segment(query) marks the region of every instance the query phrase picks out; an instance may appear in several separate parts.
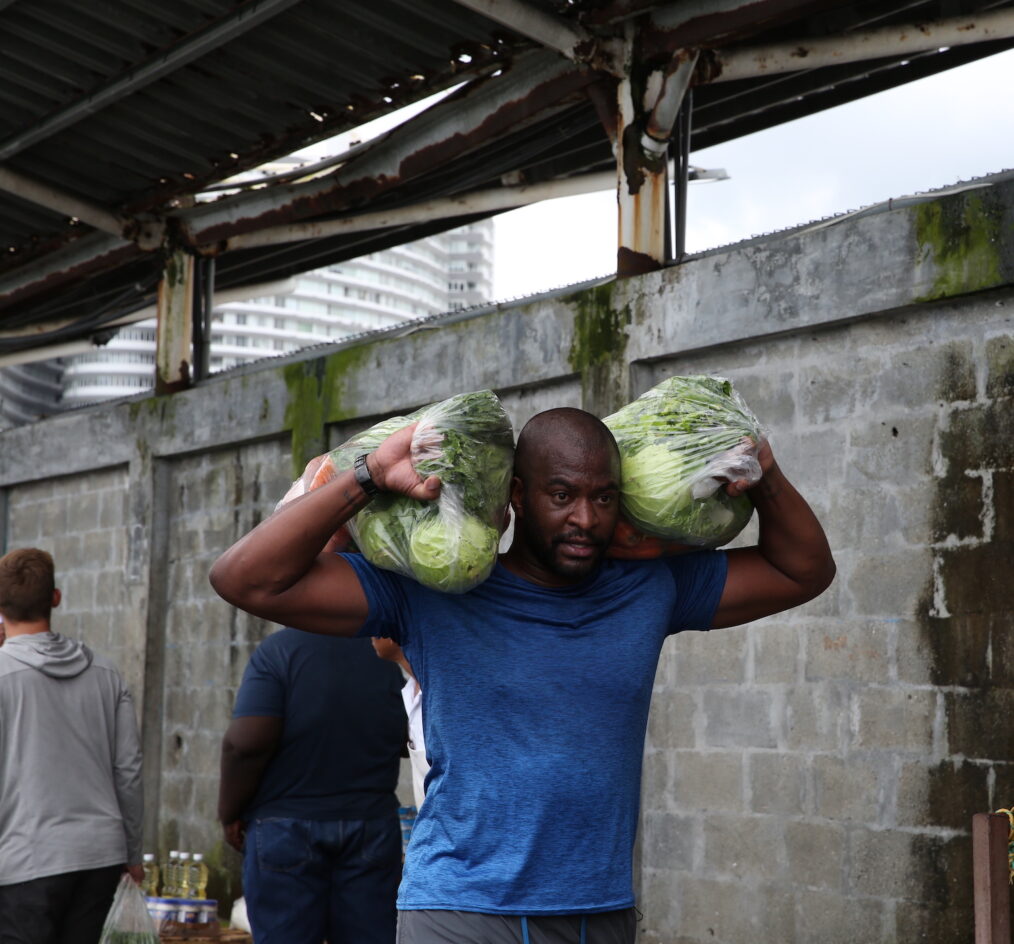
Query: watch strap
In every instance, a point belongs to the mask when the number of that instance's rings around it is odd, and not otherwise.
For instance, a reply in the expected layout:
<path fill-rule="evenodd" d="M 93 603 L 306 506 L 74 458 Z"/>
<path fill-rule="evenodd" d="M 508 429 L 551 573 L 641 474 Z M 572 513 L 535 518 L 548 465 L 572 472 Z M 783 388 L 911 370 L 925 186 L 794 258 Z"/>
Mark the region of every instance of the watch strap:
<path fill-rule="evenodd" d="M 372 478 L 367 463 L 367 454 L 361 454 L 355 459 L 353 469 L 356 482 L 362 489 L 366 495 L 372 497 L 379 493 L 379 490 Z"/>

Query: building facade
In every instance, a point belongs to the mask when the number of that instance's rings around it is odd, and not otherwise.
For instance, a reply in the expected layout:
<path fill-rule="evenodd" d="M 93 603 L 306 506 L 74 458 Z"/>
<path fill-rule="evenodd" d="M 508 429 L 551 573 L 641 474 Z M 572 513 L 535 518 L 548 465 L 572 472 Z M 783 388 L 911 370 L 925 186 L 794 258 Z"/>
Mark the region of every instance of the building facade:
<path fill-rule="evenodd" d="M 291 278 L 283 291 L 216 306 L 212 315 L 210 372 L 219 372 L 260 359 L 445 312 L 471 307 L 491 300 L 493 284 L 493 221 L 486 220 L 409 244 L 377 252 Z M 153 387 L 155 363 L 155 323 L 153 319 L 126 326 L 104 347 L 64 359 L 60 408 L 69 409 L 144 392 Z M 33 418 L 21 408 L 18 419 L 7 417 L 8 424 Z"/>

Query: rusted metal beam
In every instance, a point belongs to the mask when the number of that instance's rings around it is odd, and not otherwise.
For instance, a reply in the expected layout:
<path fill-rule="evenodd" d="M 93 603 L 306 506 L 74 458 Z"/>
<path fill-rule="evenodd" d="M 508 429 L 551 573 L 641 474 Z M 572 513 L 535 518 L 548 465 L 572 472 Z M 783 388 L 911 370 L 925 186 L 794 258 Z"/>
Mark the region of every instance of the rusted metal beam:
<path fill-rule="evenodd" d="M 80 237 L 64 248 L 0 275 L 0 308 L 19 303 L 37 294 L 115 267 L 137 257 L 141 251 L 135 243 L 102 232 Z"/>
<path fill-rule="evenodd" d="M 541 49 L 518 57 L 503 73 L 474 81 L 408 121 L 402 128 L 330 174 L 313 180 L 236 195 L 176 212 L 182 237 L 191 246 L 205 246 L 244 232 L 364 206 L 381 194 L 445 166 L 454 159 L 550 115 L 576 100 L 597 77 L 594 71 L 580 67 L 552 53 Z"/>
<path fill-rule="evenodd" d="M 930 22 L 894 26 L 801 42 L 775 44 L 738 50 L 712 50 L 709 54 L 709 82 L 731 81 L 787 72 L 806 70 L 918 53 L 930 50 L 1014 37 L 1014 9 L 1007 8 L 974 15 Z"/>
<path fill-rule="evenodd" d="M 1011 944 L 1010 914 L 1010 886 L 1008 852 L 1010 821 L 1005 813 L 979 813 L 973 815 L 972 829 L 973 851 L 973 875 L 975 930 L 975 944 Z"/>
<path fill-rule="evenodd" d="M 159 284 L 157 310 L 155 391 L 158 395 L 179 391 L 192 385 L 191 352 L 195 257 L 182 250 L 175 250 L 167 257 L 162 279 Z"/>
<path fill-rule="evenodd" d="M 67 217 L 75 218 L 103 232 L 118 236 L 123 234 L 124 222 L 115 215 L 97 204 L 78 198 L 5 167 L 0 166 L 0 189 L 13 194 L 21 199 L 53 211 Z"/>
<path fill-rule="evenodd" d="M 298 3 L 301 0 L 250 0 L 227 15 L 192 34 L 181 42 L 154 54 L 144 63 L 114 78 L 80 98 L 57 110 L 42 120 L 0 142 L 0 161 L 5 161 L 34 144 L 49 137 L 189 63 L 203 56 Z"/>
<path fill-rule="evenodd" d="M 408 225 L 435 219 L 443 219 L 515 208 L 550 199 L 607 190 L 616 185 L 615 173 L 608 171 L 534 184 L 484 190 L 458 196 L 425 201 L 406 207 L 383 211 L 370 212 L 334 220 L 290 224 L 256 231 L 231 237 L 217 248 L 225 251 L 329 237 L 335 235 Z"/>
<path fill-rule="evenodd" d="M 547 48 L 552 49 L 573 60 L 578 59 L 578 50 L 594 43 L 594 39 L 580 24 L 566 20 L 521 0 L 455 0 L 455 2 L 499 23 Z"/>

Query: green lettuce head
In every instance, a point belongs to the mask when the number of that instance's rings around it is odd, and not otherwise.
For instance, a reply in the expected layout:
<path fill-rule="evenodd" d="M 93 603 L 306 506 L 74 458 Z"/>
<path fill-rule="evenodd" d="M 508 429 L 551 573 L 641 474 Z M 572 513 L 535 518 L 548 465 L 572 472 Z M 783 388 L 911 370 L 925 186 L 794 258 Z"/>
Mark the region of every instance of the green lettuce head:
<path fill-rule="evenodd" d="M 688 462 L 684 454 L 672 451 L 663 444 L 643 446 L 636 454 L 621 456 L 622 510 L 632 525 L 649 534 L 698 546 L 718 546 L 727 542 L 737 535 L 750 519 L 753 509 L 752 503 L 744 495 L 733 499 L 720 489 L 709 497 L 699 500 L 692 498 L 693 472 L 697 471 L 697 463 Z"/>
<path fill-rule="evenodd" d="M 473 587 L 487 576 L 496 560 L 499 533 L 473 516 L 465 514 L 460 517 L 446 515 L 429 517 L 418 524 L 412 532 L 409 544 L 409 562 L 413 574 L 418 581 L 429 588 L 444 592 L 463 592 Z"/>

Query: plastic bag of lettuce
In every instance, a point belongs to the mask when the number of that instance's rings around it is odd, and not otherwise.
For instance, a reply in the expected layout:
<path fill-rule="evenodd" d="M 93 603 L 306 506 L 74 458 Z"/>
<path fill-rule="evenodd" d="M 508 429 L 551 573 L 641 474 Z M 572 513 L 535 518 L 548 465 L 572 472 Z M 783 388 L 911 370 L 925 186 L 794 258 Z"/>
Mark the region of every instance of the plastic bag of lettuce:
<path fill-rule="evenodd" d="M 443 484 L 438 500 L 425 502 L 394 494 L 381 494 L 352 518 L 347 527 L 357 547 L 374 565 L 409 576 L 435 590 L 451 593 L 467 592 L 487 578 L 495 564 L 513 468 L 513 430 L 503 405 L 491 390 L 458 395 L 423 408 L 406 417 L 397 416 L 381 422 L 345 442 L 326 456 L 313 478 L 311 490 L 353 466 L 356 456 L 376 449 L 391 433 L 417 422 L 411 445 L 413 463 L 422 478 L 437 474 Z"/>
<path fill-rule="evenodd" d="M 672 376 L 604 420 L 616 439 L 621 455 L 621 507 L 631 526 L 650 535 L 698 547 L 716 547 L 731 541 L 748 524 L 754 508 L 747 496 L 730 497 L 724 489 L 725 477 L 758 481 L 762 472 L 756 457 L 759 441 L 765 436 L 759 422 L 726 378 L 705 376 Z"/>

